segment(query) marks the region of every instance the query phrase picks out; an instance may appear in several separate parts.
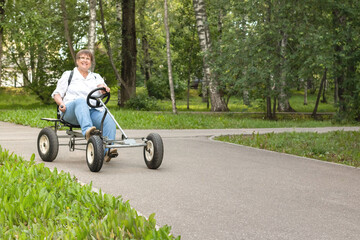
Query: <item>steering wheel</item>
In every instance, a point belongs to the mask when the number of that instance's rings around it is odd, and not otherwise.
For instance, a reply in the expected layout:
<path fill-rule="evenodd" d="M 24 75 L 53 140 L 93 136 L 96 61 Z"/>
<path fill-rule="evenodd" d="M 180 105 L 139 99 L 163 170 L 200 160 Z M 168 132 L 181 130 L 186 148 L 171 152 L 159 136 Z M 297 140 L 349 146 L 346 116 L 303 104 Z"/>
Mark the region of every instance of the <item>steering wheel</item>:
<path fill-rule="evenodd" d="M 89 107 L 90 106 L 92 108 L 97 108 L 101 107 L 100 102 L 98 99 L 102 99 L 101 100 L 105 99 L 104 104 L 107 104 L 110 99 L 110 92 L 106 92 L 106 88 L 104 87 L 100 87 L 91 91 L 88 95 L 86 100 Z M 105 93 L 97 97 L 93 96 L 92 95 L 97 91 L 105 91 Z M 96 105 L 93 105 L 90 100 L 91 99 L 96 101 Z"/>

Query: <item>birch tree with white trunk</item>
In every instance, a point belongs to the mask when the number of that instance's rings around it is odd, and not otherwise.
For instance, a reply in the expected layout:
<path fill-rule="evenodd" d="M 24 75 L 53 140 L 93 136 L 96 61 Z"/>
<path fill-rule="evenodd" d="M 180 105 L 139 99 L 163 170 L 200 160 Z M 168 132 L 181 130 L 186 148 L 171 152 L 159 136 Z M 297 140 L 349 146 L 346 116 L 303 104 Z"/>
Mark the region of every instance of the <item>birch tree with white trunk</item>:
<path fill-rule="evenodd" d="M 167 53 L 168 73 L 169 83 L 170 89 L 170 93 L 172 104 L 172 110 L 175 115 L 177 112 L 176 106 L 176 102 L 174 88 L 172 73 L 171 57 L 170 44 L 170 34 L 168 20 L 168 9 L 167 0 L 164 0 L 164 20 L 166 35 L 166 43 Z"/>
<path fill-rule="evenodd" d="M 211 102 L 211 111 L 217 112 L 224 111 L 228 111 L 228 108 L 225 102 L 220 93 L 219 89 L 219 85 L 217 81 L 212 74 L 209 64 L 207 55 L 211 47 L 210 32 L 207 20 L 206 9 L 204 0 L 193 0 L 193 3 L 196 20 L 196 23 L 201 50 L 203 54 L 203 65 L 204 79 L 203 83 L 207 84 L 209 89 L 209 93 Z"/>
<path fill-rule="evenodd" d="M 89 24 L 88 43 L 88 48 L 92 53 L 94 57 L 93 61 L 92 62 L 91 71 L 94 71 L 95 65 L 96 64 L 95 59 L 95 51 L 96 33 L 96 2 L 98 1 L 94 0 L 89 0 Z"/>

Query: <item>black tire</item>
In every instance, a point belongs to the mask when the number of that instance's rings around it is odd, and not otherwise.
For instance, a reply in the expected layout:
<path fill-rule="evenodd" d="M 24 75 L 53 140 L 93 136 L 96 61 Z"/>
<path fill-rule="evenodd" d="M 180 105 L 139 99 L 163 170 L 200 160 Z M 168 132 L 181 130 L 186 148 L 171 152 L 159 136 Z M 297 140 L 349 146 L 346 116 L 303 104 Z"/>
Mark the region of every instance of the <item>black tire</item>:
<path fill-rule="evenodd" d="M 59 146 L 58 138 L 56 133 L 53 129 L 49 128 L 45 128 L 40 131 L 40 132 L 38 136 L 37 143 L 38 152 L 42 160 L 47 162 L 51 162 L 57 157 Z"/>
<path fill-rule="evenodd" d="M 103 164 L 104 158 L 104 153 L 103 142 L 100 136 L 94 135 L 89 138 L 86 149 L 86 156 L 87 164 L 91 172 L 99 172 L 101 169 Z"/>
<path fill-rule="evenodd" d="M 160 135 L 156 133 L 150 133 L 147 137 L 147 143 L 146 141 L 147 146 L 145 146 L 143 151 L 144 153 L 144 159 L 146 164 L 149 169 L 155 169 L 159 168 L 162 162 L 163 158 L 164 150 L 163 143 L 162 139 Z"/>

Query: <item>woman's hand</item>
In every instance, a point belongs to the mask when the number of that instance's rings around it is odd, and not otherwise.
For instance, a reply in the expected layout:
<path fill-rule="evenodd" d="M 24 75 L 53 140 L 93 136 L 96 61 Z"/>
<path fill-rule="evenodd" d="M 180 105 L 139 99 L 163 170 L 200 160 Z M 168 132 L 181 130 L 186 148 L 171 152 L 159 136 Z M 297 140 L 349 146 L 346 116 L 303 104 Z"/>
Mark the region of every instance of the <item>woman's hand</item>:
<path fill-rule="evenodd" d="M 107 92 L 110 92 L 110 88 L 104 85 L 105 84 L 100 84 L 96 87 L 104 87 L 106 90 L 106 92 L 105 91 L 101 90 L 101 94 L 104 94 Z"/>
<path fill-rule="evenodd" d="M 61 104 L 59 107 L 59 110 L 64 113 L 66 110 L 66 105 L 65 104 Z"/>

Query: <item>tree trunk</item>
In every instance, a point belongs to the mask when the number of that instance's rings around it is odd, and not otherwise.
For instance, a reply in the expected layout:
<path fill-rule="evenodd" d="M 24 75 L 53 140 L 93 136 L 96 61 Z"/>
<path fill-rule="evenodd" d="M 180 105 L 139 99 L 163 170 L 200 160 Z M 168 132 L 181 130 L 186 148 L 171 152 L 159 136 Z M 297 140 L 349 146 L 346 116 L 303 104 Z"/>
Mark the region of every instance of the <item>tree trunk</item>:
<path fill-rule="evenodd" d="M 286 74 L 287 76 L 286 67 L 287 62 L 286 55 L 286 50 L 288 41 L 288 37 L 286 33 L 282 31 L 281 30 L 282 38 L 280 45 L 280 59 L 281 57 L 280 64 L 280 69 L 279 67 L 280 73 L 280 81 L 279 88 L 280 86 L 280 91 L 278 99 L 278 108 L 279 112 L 292 112 L 295 110 L 291 108 L 289 101 L 289 96 L 287 86 L 287 79 Z"/>
<path fill-rule="evenodd" d="M 303 78 L 304 86 L 304 105 L 307 105 L 308 103 L 307 93 L 308 91 L 308 84 L 307 80 L 304 80 Z"/>
<path fill-rule="evenodd" d="M 281 112 L 285 112 L 287 109 L 287 101 L 286 84 L 287 86 L 286 79 L 286 72 L 285 70 L 286 58 L 285 54 L 287 45 L 287 34 L 281 31 L 282 39 L 280 45 L 280 65 L 279 70 L 280 72 L 279 77 L 280 75 L 279 93 L 278 110 Z"/>
<path fill-rule="evenodd" d="M 172 73 L 171 57 L 170 44 L 170 35 L 168 21 L 168 9 L 167 0 L 164 0 L 164 20 L 166 35 L 166 41 L 167 53 L 168 73 L 170 90 L 170 94 L 172 103 L 172 110 L 175 115 L 177 112 L 176 106 L 176 102 L 174 88 Z"/>
<path fill-rule="evenodd" d="M 339 111 L 342 112 L 346 112 L 345 93 L 344 83 L 345 79 L 343 68 L 343 63 L 341 55 L 343 55 L 343 46 L 338 44 L 335 44 L 334 51 L 335 49 L 335 64 L 336 68 L 335 73 L 335 82 L 337 83 L 338 91 L 337 90 L 339 105 Z M 343 28 L 346 23 L 346 17 L 342 16 L 339 10 L 335 9 L 332 13 L 333 17 L 333 21 L 334 29 L 337 28 Z"/>
<path fill-rule="evenodd" d="M 89 0 L 89 15 L 90 17 L 89 22 L 89 26 L 88 45 L 88 49 L 93 53 L 94 59 L 93 58 L 92 64 L 91 71 L 94 71 L 96 62 L 95 61 L 95 51 L 96 33 L 96 0 Z"/>
<path fill-rule="evenodd" d="M 0 88 L 2 84 L 2 68 L 3 64 L 2 60 L 3 56 L 3 28 L 1 24 L 0 27 Z M 5 11 L 3 7 L 5 4 L 5 0 L 0 0 L 0 22 L 3 22 L 4 17 L 5 13 Z"/>
<path fill-rule="evenodd" d="M 334 104 L 337 104 L 338 102 L 338 85 L 337 78 L 335 78 L 334 81 Z"/>
<path fill-rule="evenodd" d="M 275 95 L 273 98 L 273 106 L 272 119 L 276 119 L 276 105 L 277 105 L 276 101 L 277 97 Z"/>
<path fill-rule="evenodd" d="M 191 43 L 188 50 L 188 63 L 187 61 L 188 67 L 188 73 L 187 90 L 187 108 L 189 111 L 190 107 L 190 86 L 192 78 L 193 61 L 192 54 L 193 50 L 193 46 Z M 192 42 L 194 41 L 195 37 L 195 31 L 192 31 Z M 197 84 L 200 84 L 200 80 L 199 83 Z M 198 88 L 197 86 L 196 89 Z"/>
<path fill-rule="evenodd" d="M 272 97 L 268 96 L 266 98 L 266 119 L 273 119 L 272 115 L 271 106 L 271 98 Z"/>
<path fill-rule="evenodd" d="M 218 84 L 217 80 L 213 78 L 210 67 L 208 63 L 208 59 L 207 55 L 210 49 L 211 44 L 209 27 L 208 26 L 204 0 L 193 0 L 194 9 L 196 18 L 196 22 L 201 50 L 204 55 L 203 59 L 204 77 L 205 83 L 209 84 L 209 91 L 211 103 L 211 111 L 228 111 L 226 104 L 220 93 L 218 88 Z M 204 80 L 203 83 L 204 85 Z"/>
<path fill-rule="evenodd" d="M 121 104 L 124 105 L 127 100 L 136 95 L 136 58 L 137 54 L 136 43 L 135 17 L 135 0 L 123 0 L 122 3 L 122 62 L 121 77 L 126 83 L 128 87 L 128 91 L 122 88 L 121 89 Z"/>
<path fill-rule="evenodd" d="M 72 56 L 75 65 L 76 61 L 76 55 L 73 46 L 70 31 L 69 32 L 68 18 L 67 13 L 65 0 L 61 0 L 61 4 L 62 14 L 64 26 L 64 33 L 66 40 L 67 41 L 71 56 Z"/>
<path fill-rule="evenodd" d="M 323 85 L 322 98 L 321 102 L 323 103 L 327 103 L 326 94 L 327 83 L 327 79 L 326 78 Z"/>
<path fill-rule="evenodd" d="M 268 120 L 274 119 L 274 117 L 272 113 L 271 95 L 272 90 L 271 85 L 271 76 L 266 79 L 266 95 L 266 119 L 270 119 Z M 275 109 L 274 110 L 275 112 Z"/>
<path fill-rule="evenodd" d="M 151 59 L 149 51 L 149 43 L 146 35 L 145 34 L 142 38 L 142 47 L 144 54 L 143 66 L 144 76 L 144 86 L 146 87 L 149 80 L 150 80 L 151 76 Z"/>
<path fill-rule="evenodd" d="M 141 63 L 141 65 L 144 77 L 144 85 L 146 89 L 147 85 L 147 84 L 151 77 L 151 60 L 149 50 L 149 45 L 146 26 L 146 22 L 144 14 L 146 6 L 146 0 L 143 0 L 138 2 L 139 6 L 140 5 L 138 14 L 139 16 L 140 27 L 141 37 L 141 45 L 143 53 L 143 57 Z"/>
<path fill-rule="evenodd" d="M 322 80 L 320 84 L 320 87 L 317 98 L 314 109 L 312 115 L 313 118 L 317 117 L 316 116 L 317 110 L 321 95 L 323 88 L 324 87 L 327 73 L 327 68 L 325 68 Z"/>
<path fill-rule="evenodd" d="M 116 67 L 113 59 L 113 55 L 110 43 L 105 25 L 103 10 L 102 4 L 102 0 L 99 0 L 99 5 L 101 17 L 101 24 L 104 36 L 105 42 L 105 46 L 107 50 L 108 58 L 109 56 L 110 63 L 115 74 L 119 86 L 122 86 L 121 89 L 125 88 L 125 91 L 129 91 L 128 88 L 127 84 L 121 77 Z M 118 98 L 118 105 L 121 106 L 121 99 Z M 119 93 L 117 94 L 121 96 L 121 92 L 117 92 Z"/>
<path fill-rule="evenodd" d="M 251 105 L 250 100 L 249 91 L 247 89 L 243 89 L 243 101 L 244 105 L 249 106 Z"/>

